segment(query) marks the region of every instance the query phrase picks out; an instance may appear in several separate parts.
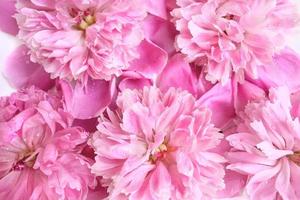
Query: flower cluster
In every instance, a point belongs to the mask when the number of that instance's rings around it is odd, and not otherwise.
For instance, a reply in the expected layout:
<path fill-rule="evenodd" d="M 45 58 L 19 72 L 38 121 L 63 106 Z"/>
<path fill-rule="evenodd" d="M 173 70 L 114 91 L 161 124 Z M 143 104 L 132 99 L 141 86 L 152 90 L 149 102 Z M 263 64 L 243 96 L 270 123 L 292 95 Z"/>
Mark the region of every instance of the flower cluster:
<path fill-rule="evenodd" d="M 49 95 L 43 91 L 34 88 L 30 88 L 14 94 L 7 98 L 0 98 L 0 135 L 0 162 L 1 166 L 0 175 L 0 195 L 1 199 L 5 198 L 14 199 L 86 199 L 89 189 L 93 189 L 96 185 L 96 178 L 90 171 L 90 166 L 94 161 L 81 154 L 83 148 L 88 138 L 88 134 L 81 128 L 76 126 L 72 127 L 72 118 L 60 108 L 61 104 L 58 99 Z"/>
<path fill-rule="evenodd" d="M 20 46 L 6 58 L 3 74 L 14 90 L 10 95 L 0 97 L 0 199 L 20 200 L 218 200 L 238 197 L 251 200 L 300 200 L 300 56 L 296 47 L 289 43 L 291 37 L 297 37 L 297 30 L 300 26 L 300 10 L 294 0 L 89 0 L 1 0 L 0 5 L 0 30 L 18 38 Z"/>

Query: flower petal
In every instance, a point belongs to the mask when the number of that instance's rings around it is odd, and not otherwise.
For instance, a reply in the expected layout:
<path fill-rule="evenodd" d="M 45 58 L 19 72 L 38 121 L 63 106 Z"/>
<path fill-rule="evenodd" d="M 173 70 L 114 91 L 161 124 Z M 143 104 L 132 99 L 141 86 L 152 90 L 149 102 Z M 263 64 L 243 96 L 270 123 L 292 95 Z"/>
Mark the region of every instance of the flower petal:
<path fill-rule="evenodd" d="M 93 118 L 97 116 L 110 104 L 112 96 L 111 89 L 114 85 L 109 82 L 102 80 L 93 80 L 89 79 L 86 85 L 80 84 L 82 83 L 77 82 L 73 88 L 71 84 L 65 81 L 61 81 L 61 85 L 65 100 L 65 104 L 66 108 L 75 118 L 82 119 L 86 119 Z"/>
<path fill-rule="evenodd" d="M 49 74 L 45 72 L 42 66 L 38 64 L 34 63 L 30 61 L 30 57 L 28 54 L 28 50 L 26 46 L 22 45 L 21 45 L 7 58 L 6 65 L 4 71 L 4 76 L 8 79 L 9 83 L 13 85 L 14 87 L 19 88 L 30 87 L 28 86 L 34 85 L 42 89 L 46 90 L 51 88 L 54 84 L 54 80 L 51 80 Z"/>
<path fill-rule="evenodd" d="M 15 7 L 16 0 L 1 0 L 0 3 L 0 11 L 1 15 L 0 20 L 0 30 L 10 34 L 15 35 L 18 33 L 18 28 L 17 23 L 13 16 L 15 13 L 16 12 Z"/>
<path fill-rule="evenodd" d="M 154 78 L 157 74 L 161 72 L 166 65 L 167 64 L 168 56 L 167 52 L 152 42 L 147 40 L 143 40 L 140 45 L 139 48 L 140 58 L 133 61 L 129 69 L 130 70 L 137 71 L 143 75 L 148 78 Z"/>

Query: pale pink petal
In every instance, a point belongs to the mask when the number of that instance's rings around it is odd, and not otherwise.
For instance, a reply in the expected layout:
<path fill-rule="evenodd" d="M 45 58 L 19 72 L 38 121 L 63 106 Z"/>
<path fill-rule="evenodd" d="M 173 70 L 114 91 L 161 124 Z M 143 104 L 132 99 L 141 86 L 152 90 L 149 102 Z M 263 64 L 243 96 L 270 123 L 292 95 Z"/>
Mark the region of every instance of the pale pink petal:
<path fill-rule="evenodd" d="M 290 49 L 285 49 L 282 51 L 274 57 L 273 64 L 262 66 L 259 70 L 259 80 L 269 88 L 270 87 L 283 86 L 283 85 L 288 86 L 288 88 L 292 91 L 296 91 L 300 89 L 300 85 L 298 81 L 297 82 L 300 72 L 300 58 L 298 54 L 292 50 Z"/>
<path fill-rule="evenodd" d="M 170 199 L 171 197 L 172 187 L 171 182 L 171 178 L 167 169 L 161 162 L 156 168 L 151 175 L 151 177 L 149 183 L 150 190 L 153 199 Z"/>
<path fill-rule="evenodd" d="M 281 171 L 276 178 L 275 187 L 283 199 L 297 199 L 297 197 L 295 193 L 295 189 L 292 187 L 291 182 L 291 171 L 289 162 L 286 158 L 285 160 L 284 158 Z"/>
<path fill-rule="evenodd" d="M 159 17 L 164 18 L 162 19 L 167 19 L 168 15 L 167 13 L 166 0 L 147 0 L 145 1 L 146 7 L 148 12 Z"/>

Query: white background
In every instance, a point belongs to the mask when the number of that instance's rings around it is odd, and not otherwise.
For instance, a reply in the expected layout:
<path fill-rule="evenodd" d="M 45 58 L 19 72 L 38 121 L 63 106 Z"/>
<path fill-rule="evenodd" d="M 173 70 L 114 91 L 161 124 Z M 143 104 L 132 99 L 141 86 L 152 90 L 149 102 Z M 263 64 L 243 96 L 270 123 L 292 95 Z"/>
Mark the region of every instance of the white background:
<path fill-rule="evenodd" d="M 2 75 L 3 67 L 4 69 L 6 59 L 9 54 L 19 45 L 17 39 L 7 34 L 0 32 L 0 96 L 2 96 L 9 95 L 13 90 L 9 85 Z"/>
<path fill-rule="evenodd" d="M 20 43 L 17 39 L 11 36 L 0 31 L 0 96 L 6 96 L 15 90 L 7 83 L 7 82 L 3 76 L 2 73 L 7 57 Z M 289 42 L 289 46 L 300 53 L 300 26 L 299 29 L 295 31 L 295 37 L 289 39 L 288 44 Z M 248 198 L 244 197 L 237 197 L 239 198 L 229 199 L 232 200 L 245 200 Z M 300 13 L 300 0 L 293 0 L 298 3 L 299 11 Z"/>

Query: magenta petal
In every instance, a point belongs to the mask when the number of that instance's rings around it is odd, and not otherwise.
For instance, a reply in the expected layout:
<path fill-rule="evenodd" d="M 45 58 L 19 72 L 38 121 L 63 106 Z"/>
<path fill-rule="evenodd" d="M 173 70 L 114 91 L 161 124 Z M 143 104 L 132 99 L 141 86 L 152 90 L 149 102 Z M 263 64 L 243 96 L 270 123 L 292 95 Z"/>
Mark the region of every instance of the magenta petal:
<path fill-rule="evenodd" d="M 172 87 L 176 87 L 180 88 L 184 90 L 188 90 L 192 94 L 196 95 L 196 83 L 197 81 L 195 76 L 192 72 L 190 65 L 186 62 L 185 62 L 183 57 L 181 54 L 177 54 L 170 59 L 167 65 L 163 71 L 160 75 L 158 79 L 158 87 L 164 91 L 168 90 L 168 88 Z"/>
<path fill-rule="evenodd" d="M 174 46 L 175 38 L 177 32 L 174 25 L 169 20 L 165 20 L 161 18 L 152 15 L 148 15 L 146 19 L 144 21 L 143 27 L 145 31 L 145 34 L 146 38 L 159 46 L 170 54 L 172 54 L 176 51 Z"/>
<path fill-rule="evenodd" d="M 166 64 L 168 59 L 168 53 L 150 41 L 146 40 L 143 40 L 140 45 L 139 48 L 140 58 L 136 60 L 134 60 L 129 70 L 136 71 L 148 78 L 152 78 L 162 71 Z"/>
<path fill-rule="evenodd" d="M 242 84 L 237 81 L 233 80 L 233 85 L 234 91 L 233 96 L 234 94 L 234 106 L 237 113 L 238 113 L 241 111 L 243 111 L 248 102 L 252 101 L 253 100 L 257 100 L 265 98 L 266 94 L 264 90 L 256 85 L 253 84 L 247 81 L 246 81 Z"/>
<path fill-rule="evenodd" d="M 30 87 L 28 86 L 34 85 L 42 89 L 46 90 L 52 87 L 54 83 L 54 80 L 51 80 L 49 74 L 45 72 L 42 66 L 38 64 L 34 63 L 30 61 L 30 57 L 28 54 L 28 50 L 26 46 L 22 45 L 17 48 L 7 59 L 6 64 L 4 71 L 4 75 L 8 80 L 11 85 L 17 88 Z"/>
<path fill-rule="evenodd" d="M 86 86 L 78 82 L 77 82 L 73 88 L 70 83 L 65 81 L 61 81 L 61 87 L 64 95 L 65 101 L 65 105 L 67 110 L 74 118 L 81 119 L 88 119 L 96 117 L 110 104 L 112 96 L 111 87 L 112 87 L 111 83 L 103 80 L 92 80 L 88 79 Z"/>
<path fill-rule="evenodd" d="M 118 87 L 121 91 L 125 89 L 143 89 L 143 87 L 147 86 L 151 86 L 152 83 L 150 79 L 148 79 L 136 72 L 130 71 L 126 72 L 124 72 L 120 78 L 119 86 Z"/>
<path fill-rule="evenodd" d="M 85 129 L 83 130 L 87 130 L 86 131 L 91 133 L 96 131 L 96 128 L 98 123 L 98 119 L 96 118 L 93 118 L 89 119 L 75 119 L 73 122 L 72 126 L 79 126 L 83 128 Z"/>
<path fill-rule="evenodd" d="M 0 20 L 0 30 L 10 34 L 15 35 L 18 33 L 18 28 L 17 23 L 14 17 L 13 16 L 15 13 L 15 5 L 16 1 L 14 0 L 1 0 L 0 3 L 0 11 L 1 15 Z"/>
<path fill-rule="evenodd" d="M 232 86 L 230 82 L 229 81 L 226 85 L 222 86 L 221 82 L 217 84 L 208 91 L 202 96 L 200 98 L 198 101 L 199 105 L 201 105 L 208 106 L 212 111 L 212 120 L 213 122 L 216 126 L 221 128 L 225 126 L 235 115 L 235 113 L 233 103 L 233 90 Z"/>

